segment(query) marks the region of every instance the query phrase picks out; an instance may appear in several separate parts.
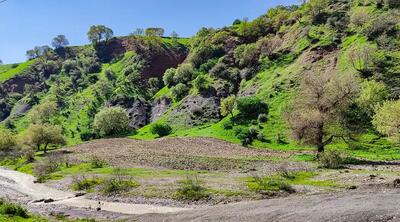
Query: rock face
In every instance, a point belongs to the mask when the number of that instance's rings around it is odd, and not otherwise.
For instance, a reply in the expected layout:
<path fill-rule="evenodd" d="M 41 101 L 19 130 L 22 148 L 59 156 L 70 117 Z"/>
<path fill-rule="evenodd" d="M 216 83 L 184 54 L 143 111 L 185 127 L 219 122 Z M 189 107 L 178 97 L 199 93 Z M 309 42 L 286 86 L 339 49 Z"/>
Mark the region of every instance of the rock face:
<path fill-rule="evenodd" d="M 149 113 L 150 109 L 149 105 L 145 102 L 138 100 L 137 99 L 128 109 L 127 107 L 127 112 L 129 116 L 129 126 L 134 129 L 137 129 L 142 127 L 148 124 L 149 122 Z"/>
<path fill-rule="evenodd" d="M 195 126 L 200 125 L 207 122 L 217 122 L 220 117 L 219 110 L 220 100 L 218 97 L 210 95 L 192 95 L 186 97 L 182 102 L 182 103 L 178 108 L 173 111 L 169 117 L 169 121 L 173 122 L 176 124 L 187 126 Z"/>
<path fill-rule="evenodd" d="M 153 101 L 151 109 L 151 113 L 150 122 L 153 122 L 159 119 L 170 107 L 172 102 L 170 98 L 165 97 L 163 98 L 157 99 Z"/>

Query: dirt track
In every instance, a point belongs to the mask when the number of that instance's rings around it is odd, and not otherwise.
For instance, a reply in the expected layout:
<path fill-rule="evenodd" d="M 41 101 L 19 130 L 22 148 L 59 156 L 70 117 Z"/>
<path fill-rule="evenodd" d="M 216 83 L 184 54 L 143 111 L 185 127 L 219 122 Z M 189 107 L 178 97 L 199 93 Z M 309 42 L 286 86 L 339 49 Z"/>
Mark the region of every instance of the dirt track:
<path fill-rule="evenodd" d="M 200 209 L 178 213 L 160 215 L 144 215 L 138 218 L 141 221 L 180 221 L 184 222 L 189 221 L 284 221 L 290 222 L 297 221 L 301 222 L 308 221 L 329 221 L 346 222 L 353 221 L 357 222 L 374 221 L 400 221 L 400 194 L 399 190 L 390 189 L 387 190 L 348 191 L 348 192 L 309 196 L 303 196 L 248 202 L 244 202 Z"/>

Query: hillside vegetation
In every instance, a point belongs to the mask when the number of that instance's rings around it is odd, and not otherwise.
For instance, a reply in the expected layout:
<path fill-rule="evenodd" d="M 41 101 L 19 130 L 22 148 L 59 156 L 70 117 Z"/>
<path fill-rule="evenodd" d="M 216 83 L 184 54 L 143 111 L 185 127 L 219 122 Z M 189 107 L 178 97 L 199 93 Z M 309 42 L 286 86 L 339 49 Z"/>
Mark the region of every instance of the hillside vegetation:
<path fill-rule="evenodd" d="M 377 1 L 373 0 L 311 0 L 299 6 L 280 6 L 270 9 L 263 15 L 252 21 L 236 19 L 231 26 L 217 29 L 204 27 L 190 39 L 178 38 L 177 33 L 165 38 L 163 28 L 137 29 L 132 35 L 124 37 L 114 37 L 111 29 L 101 25 L 91 27 L 88 33 L 90 45 L 69 47 L 65 36 L 59 35 L 52 41 L 53 48 L 46 46 L 37 47 L 27 52 L 28 61 L 20 65 L 0 65 L 0 118 L 4 134 L 9 136 L 13 146 L 19 151 L 31 147 L 39 151 L 65 144 L 71 145 L 98 138 L 122 136 L 148 140 L 164 136 L 179 137 L 212 137 L 251 147 L 284 150 L 317 150 L 322 153 L 326 148 L 346 151 L 348 155 L 369 159 L 391 160 L 400 158 L 399 104 L 400 40 L 400 15 L 398 0 Z M 46 138 L 54 125 L 60 134 Z"/>

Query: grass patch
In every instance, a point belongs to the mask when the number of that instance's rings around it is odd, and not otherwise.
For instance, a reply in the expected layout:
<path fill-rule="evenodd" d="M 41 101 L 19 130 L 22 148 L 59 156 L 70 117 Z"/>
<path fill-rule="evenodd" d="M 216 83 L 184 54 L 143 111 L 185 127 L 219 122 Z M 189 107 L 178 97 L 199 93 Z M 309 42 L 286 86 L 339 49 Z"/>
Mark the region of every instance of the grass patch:
<path fill-rule="evenodd" d="M 210 198 L 210 194 L 207 190 L 203 185 L 201 181 L 198 180 L 198 178 L 187 178 L 187 179 L 179 181 L 179 186 L 177 190 L 175 195 L 177 199 L 183 200 L 198 201 L 202 199 Z"/>
<path fill-rule="evenodd" d="M 6 67 L 0 66 L 3 68 L 0 68 L 0 82 L 3 82 L 17 75 L 22 73 L 29 68 L 29 66 L 33 64 L 37 60 L 29 60 L 29 61 L 22 63 L 18 64 L 14 69 L 12 64 L 9 68 L 8 66 L 10 65 L 4 65 Z"/>

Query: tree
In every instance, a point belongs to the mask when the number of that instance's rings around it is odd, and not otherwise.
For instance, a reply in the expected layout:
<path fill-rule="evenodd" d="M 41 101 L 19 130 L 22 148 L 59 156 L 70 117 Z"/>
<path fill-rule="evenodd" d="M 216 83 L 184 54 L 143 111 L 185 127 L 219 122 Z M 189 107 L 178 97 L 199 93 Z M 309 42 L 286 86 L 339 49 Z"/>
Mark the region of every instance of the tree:
<path fill-rule="evenodd" d="M 184 84 L 192 80 L 193 74 L 194 76 L 194 71 L 193 66 L 189 63 L 183 63 L 185 64 L 181 64 L 176 70 L 176 72 L 174 76 L 174 82 L 177 83 L 182 83 Z"/>
<path fill-rule="evenodd" d="M 14 134 L 9 131 L 10 130 L 3 129 L 1 130 L 0 131 L 0 152 L 6 152 L 10 151 L 17 145 L 17 141 Z"/>
<path fill-rule="evenodd" d="M 201 92 L 209 89 L 210 87 L 210 81 L 207 75 L 201 74 L 197 76 L 196 79 L 193 80 L 193 85 L 198 92 Z"/>
<path fill-rule="evenodd" d="M 331 129 L 340 126 L 341 121 L 344 117 L 342 110 L 346 109 L 351 104 L 358 93 L 359 83 L 353 74 L 347 74 L 339 75 L 335 73 L 316 71 L 308 73 L 303 77 L 300 89 L 295 99 L 291 105 L 287 117 L 288 123 L 294 139 L 303 143 L 316 146 L 319 152 L 323 152 L 326 145 L 332 142 L 334 137 L 344 138 L 344 135 Z M 343 125 L 339 131 L 344 132 Z"/>
<path fill-rule="evenodd" d="M 260 99 L 254 96 L 246 96 L 248 97 L 243 97 L 238 99 L 237 102 L 237 108 L 239 112 L 242 117 L 251 118 L 257 118 L 259 114 L 268 114 L 269 109 L 268 104 L 267 104 Z"/>
<path fill-rule="evenodd" d="M 119 107 L 108 107 L 101 110 L 95 115 L 93 127 L 98 132 L 100 136 L 106 136 L 117 135 L 125 132 L 128 128 L 128 126 L 129 118 L 127 113 L 123 108 Z"/>
<path fill-rule="evenodd" d="M 142 28 L 136 28 L 132 33 L 132 35 L 136 36 L 140 36 L 144 35 L 144 29 Z"/>
<path fill-rule="evenodd" d="M 57 36 L 53 38 L 52 42 L 52 46 L 56 49 L 65 47 L 65 46 L 69 45 L 69 42 L 65 36 L 66 35 L 57 35 Z"/>
<path fill-rule="evenodd" d="M 27 132 L 26 139 L 27 143 L 35 147 L 36 147 L 37 151 L 39 151 L 43 148 L 44 152 L 47 153 L 48 144 L 49 145 L 64 145 L 65 141 L 62 134 L 62 130 L 61 127 L 53 125 L 47 124 L 32 124 L 28 127 Z"/>
<path fill-rule="evenodd" d="M 321 22 L 320 19 L 321 15 L 329 8 L 329 0 L 309 0 L 305 7 L 307 12 L 311 17 L 314 23 L 315 22 Z"/>
<path fill-rule="evenodd" d="M 145 31 L 145 35 L 148 36 L 155 36 L 162 37 L 164 35 L 164 31 L 165 32 L 163 28 L 155 27 L 149 27 L 151 28 L 147 28 Z"/>
<path fill-rule="evenodd" d="M 42 124 L 45 123 L 49 123 L 51 118 L 57 113 L 57 106 L 56 102 L 52 101 L 48 101 L 34 107 L 29 113 L 29 119 L 31 123 L 38 123 Z"/>
<path fill-rule="evenodd" d="M 43 56 L 49 56 L 50 52 L 51 52 L 51 48 L 49 46 L 45 45 L 43 46 L 37 46 L 33 48 L 35 49 L 28 50 L 26 53 L 26 55 L 29 60 L 37 58 Z"/>
<path fill-rule="evenodd" d="M 361 89 L 359 97 L 356 100 L 357 104 L 371 117 L 374 113 L 374 109 L 378 106 L 389 96 L 389 92 L 388 91 L 383 83 L 373 80 L 367 81 L 366 79 L 361 85 Z"/>
<path fill-rule="evenodd" d="M 395 142 L 400 142 L 400 100 L 396 100 L 394 101 L 387 101 L 382 104 L 376 111 L 376 113 L 373 118 L 372 123 L 375 127 L 377 131 L 387 136 Z"/>
<path fill-rule="evenodd" d="M 171 36 L 172 39 L 177 39 L 179 36 L 177 32 L 176 31 L 172 31 Z"/>
<path fill-rule="evenodd" d="M 237 98 L 233 95 L 222 100 L 221 103 L 220 109 L 222 117 L 223 116 L 227 116 L 229 113 L 233 119 L 233 111 L 235 107 L 236 99 Z"/>
<path fill-rule="evenodd" d="M 107 41 L 113 37 L 113 30 L 103 25 L 94 25 L 92 26 L 91 26 L 87 34 L 89 41 L 93 43 L 92 44 L 96 45 L 97 44 L 103 40 Z"/>
<path fill-rule="evenodd" d="M 170 68 L 166 70 L 163 76 L 163 81 L 166 86 L 170 87 L 174 85 L 174 76 L 176 72 L 176 69 L 174 68 Z"/>

